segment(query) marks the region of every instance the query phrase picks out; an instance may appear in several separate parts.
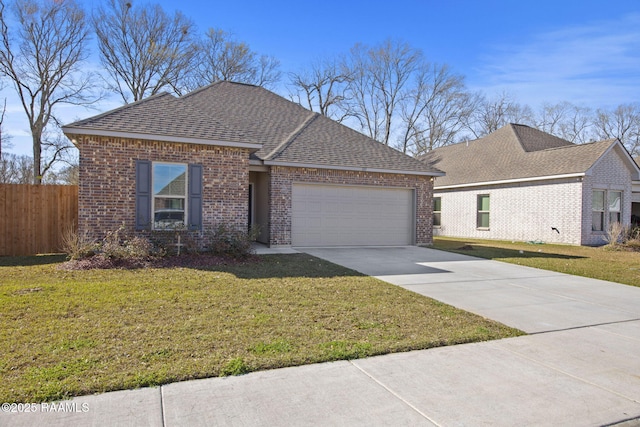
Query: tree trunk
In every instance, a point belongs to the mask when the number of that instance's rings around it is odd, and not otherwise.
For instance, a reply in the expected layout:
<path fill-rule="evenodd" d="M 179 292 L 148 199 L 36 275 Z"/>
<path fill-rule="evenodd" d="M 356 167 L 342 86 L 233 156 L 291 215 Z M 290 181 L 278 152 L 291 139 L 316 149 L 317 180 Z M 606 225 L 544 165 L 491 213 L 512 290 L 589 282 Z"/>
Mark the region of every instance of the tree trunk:
<path fill-rule="evenodd" d="M 41 141 L 39 136 L 33 134 L 33 184 L 39 185 L 42 183 L 41 168 Z"/>

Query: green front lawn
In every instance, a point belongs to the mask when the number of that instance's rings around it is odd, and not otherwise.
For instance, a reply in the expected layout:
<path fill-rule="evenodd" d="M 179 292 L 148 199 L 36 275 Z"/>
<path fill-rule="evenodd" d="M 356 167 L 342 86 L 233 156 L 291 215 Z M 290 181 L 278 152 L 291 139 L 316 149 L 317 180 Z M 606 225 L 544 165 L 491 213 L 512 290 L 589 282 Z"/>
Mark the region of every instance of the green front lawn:
<path fill-rule="evenodd" d="M 66 271 L 59 269 L 61 257 L 0 258 L 0 402 L 31 402 L 52 400 L 91 393 L 163 384 L 169 382 L 381 354 L 514 336 L 522 332 L 304 254 L 263 256 L 260 262 L 208 268 L 166 268 L 162 269 Z"/>
<path fill-rule="evenodd" d="M 488 259 L 492 259 L 516 264 L 581 276 L 616 282 L 634 286 L 640 286 L 640 252 L 633 252 L 622 250 L 614 250 L 603 247 L 594 247 L 544 244 L 531 244 L 523 242 L 516 242 L 436 237 L 434 241 L 434 248 Z"/>

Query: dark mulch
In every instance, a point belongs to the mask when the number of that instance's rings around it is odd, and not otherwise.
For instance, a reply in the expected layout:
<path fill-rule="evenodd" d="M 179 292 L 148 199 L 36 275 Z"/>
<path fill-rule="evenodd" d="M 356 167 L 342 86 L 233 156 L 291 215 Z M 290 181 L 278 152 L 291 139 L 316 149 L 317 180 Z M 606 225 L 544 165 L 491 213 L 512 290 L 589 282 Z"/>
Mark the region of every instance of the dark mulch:
<path fill-rule="evenodd" d="M 470 245 L 465 245 L 463 246 L 456 249 L 458 250 L 473 250 L 474 248 Z"/>
<path fill-rule="evenodd" d="M 58 268 L 64 270 L 118 269 L 125 269 L 129 270 L 133 269 L 154 268 L 205 268 L 220 265 L 234 265 L 259 262 L 260 258 L 254 255 L 239 259 L 229 257 L 206 254 L 185 254 L 177 256 L 154 257 L 142 258 L 108 258 L 101 256 L 94 256 L 86 259 L 78 260 L 72 260 L 62 263 Z"/>

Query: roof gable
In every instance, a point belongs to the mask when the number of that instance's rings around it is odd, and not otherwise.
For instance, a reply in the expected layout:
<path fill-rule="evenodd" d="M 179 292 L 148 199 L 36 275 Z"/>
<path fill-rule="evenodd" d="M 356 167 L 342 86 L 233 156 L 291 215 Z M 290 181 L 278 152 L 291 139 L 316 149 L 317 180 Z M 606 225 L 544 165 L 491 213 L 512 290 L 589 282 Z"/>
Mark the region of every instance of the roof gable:
<path fill-rule="evenodd" d="M 252 158 L 269 164 L 308 165 L 320 167 L 362 170 L 377 170 L 401 173 L 412 173 L 434 176 L 443 173 L 426 164 L 382 144 L 345 126 L 309 110 L 261 87 L 231 82 L 217 82 L 178 98 L 165 93 L 65 126 L 63 130 L 69 135 L 76 133 L 119 136 L 128 135 L 132 137 L 170 141 L 199 143 L 242 144 L 255 149 Z"/>
<path fill-rule="evenodd" d="M 435 187 L 459 186 L 515 180 L 531 180 L 554 176 L 585 174 L 593 165 L 617 140 L 610 140 L 578 145 L 523 125 L 510 124 L 480 139 L 438 148 L 420 158 L 430 166 L 445 171 L 446 176 L 436 178 Z"/>

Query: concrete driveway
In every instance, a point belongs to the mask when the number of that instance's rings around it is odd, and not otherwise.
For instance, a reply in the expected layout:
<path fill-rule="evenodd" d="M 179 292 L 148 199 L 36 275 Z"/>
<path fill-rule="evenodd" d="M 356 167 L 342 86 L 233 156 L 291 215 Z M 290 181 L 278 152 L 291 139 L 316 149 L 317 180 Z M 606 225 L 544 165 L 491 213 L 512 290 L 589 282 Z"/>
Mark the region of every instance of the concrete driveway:
<path fill-rule="evenodd" d="M 33 413 L 0 414 L 0 425 L 25 426 L 38 425 L 61 426 L 109 425 L 190 426 L 458 426 L 640 426 L 640 288 L 560 274 L 415 247 L 377 248 L 304 249 L 303 251 L 532 333 L 528 336 L 361 359 L 258 372 L 238 377 L 205 379 L 136 390 L 81 397 L 65 402 L 67 411 L 46 411 L 40 405 Z"/>
<path fill-rule="evenodd" d="M 425 248 L 410 247 L 322 248 L 304 249 L 305 252 L 405 288 L 418 293 L 517 328 L 529 333 L 538 333 L 590 326 L 635 321 L 640 319 L 640 288 L 482 259 Z"/>

